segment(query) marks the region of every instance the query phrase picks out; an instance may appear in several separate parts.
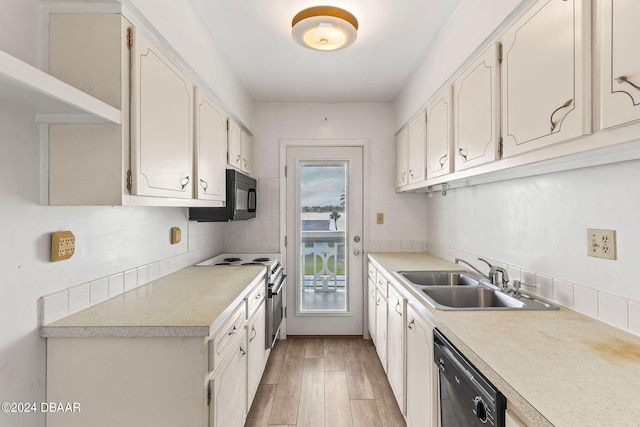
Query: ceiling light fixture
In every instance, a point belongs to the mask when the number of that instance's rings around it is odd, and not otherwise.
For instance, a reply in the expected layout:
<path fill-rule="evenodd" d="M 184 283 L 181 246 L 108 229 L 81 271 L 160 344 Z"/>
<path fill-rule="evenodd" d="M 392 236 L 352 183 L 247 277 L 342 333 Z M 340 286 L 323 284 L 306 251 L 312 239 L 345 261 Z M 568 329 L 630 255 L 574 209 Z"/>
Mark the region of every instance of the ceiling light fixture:
<path fill-rule="evenodd" d="M 326 51 L 332 51 L 342 49 L 354 43 L 357 36 L 358 22 L 354 15 L 347 11 L 340 8 L 329 6 L 317 6 L 302 10 L 292 19 L 292 36 L 296 42 L 306 47 L 317 50 Z"/>

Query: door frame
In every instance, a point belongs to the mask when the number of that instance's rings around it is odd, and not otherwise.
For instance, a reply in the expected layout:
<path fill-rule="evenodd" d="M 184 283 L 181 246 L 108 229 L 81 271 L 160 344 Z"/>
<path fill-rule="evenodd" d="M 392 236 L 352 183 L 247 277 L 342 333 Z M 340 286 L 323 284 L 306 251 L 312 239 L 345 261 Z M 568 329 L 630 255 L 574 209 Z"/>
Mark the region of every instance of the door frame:
<path fill-rule="evenodd" d="M 367 318 L 367 290 L 365 261 L 369 248 L 370 216 L 370 139 L 359 138 L 355 139 L 340 139 L 319 138 L 315 139 L 280 139 L 279 168 L 280 192 L 280 250 L 283 264 L 286 272 L 287 247 L 285 245 L 285 238 L 287 230 L 287 202 L 286 195 L 287 183 L 285 173 L 285 169 L 287 158 L 287 148 L 292 147 L 303 147 L 326 146 L 361 147 L 363 155 L 362 163 L 363 171 L 363 200 L 362 213 L 363 217 L 362 232 L 362 273 L 363 282 L 361 291 L 363 300 L 362 309 L 362 328 L 364 337 L 368 337 Z M 279 339 L 286 339 L 287 331 L 286 318 L 281 327 Z M 285 297 L 284 304 L 288 314 Z"/>

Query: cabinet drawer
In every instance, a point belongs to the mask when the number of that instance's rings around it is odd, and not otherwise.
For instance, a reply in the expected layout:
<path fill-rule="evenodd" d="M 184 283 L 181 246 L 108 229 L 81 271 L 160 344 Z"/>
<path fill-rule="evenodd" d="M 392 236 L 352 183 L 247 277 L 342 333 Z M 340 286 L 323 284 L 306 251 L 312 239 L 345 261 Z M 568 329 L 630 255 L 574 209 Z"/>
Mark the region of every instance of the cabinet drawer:
<path fill-rule="evenodd" d="M 386 299 L 388 296 L 388 284 L 387 280 L 383 275 L 382 273 L 378 271 L 376 275 L 376 286 L 378 290 L 379 294 L 380 292 Z"/>
<path fill-rule="evenodd" d="M 227 350 L 238 334 L 244 334 L 244 329 L 246 318 L 246 311 L 245 304 L 241 303 L 238 307 L 209 342 L 209 371 L 215 371 L 225 356 L 225 350 Z"/>
<path fill-rule="evenodd" d="M 251 317 L 259 307 L 261 302 L 264 300 L 266 292 L 266 285 L 263 280 L 247 297 L 247 318 L 251 318 Z"/>

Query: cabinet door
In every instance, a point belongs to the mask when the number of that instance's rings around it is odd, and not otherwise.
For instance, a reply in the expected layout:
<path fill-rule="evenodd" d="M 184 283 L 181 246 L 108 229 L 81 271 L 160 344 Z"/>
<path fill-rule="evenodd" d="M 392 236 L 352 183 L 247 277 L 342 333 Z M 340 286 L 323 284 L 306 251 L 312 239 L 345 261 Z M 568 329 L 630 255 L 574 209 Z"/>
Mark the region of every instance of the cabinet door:
<path fill-rule="evenodd" d="M 637 21 L 640 11 L 640 3 L 636 0 L 604 0 L 603 5 L 602 28 L 601 99 L 601 105 L 600 112 L 602 129 L 611 127 L 640 119 L 640 60 L 637 44 L 640 39 L 640 26 Z"/>
<path fill-rule="evenodd" d="M 590 76 L 590 0 L 540 0 L 506 32 L 503 38 L 503 51 L 502 76 L 504 157 L 508 157 L 587 134 L 591 132 Z"/>
<path fill-rule="evenodd" d="M 260 306 L 250 320 L 247 328 L 248 338 L 248 368 L 247 372 L 248 380 L 248 393 L 247 408 L 250 408 L 261 379 L 267 360 L 269 352 L 266 349 L 266 341 L 265 300 L 263 299 Z"/>
<path fill-rule="evenodd" d="M 215 106 L 200 90 L 196 90 L 195 133 L 196 164 L 195 177 L 196 198 L 224 202 L 226 199 L 226 174 L 225 170 L 227 142 L 226 115 Z"/>
<path fill-rule="evenodd" d="M 498 58 L 499 54 L 499 44 L 494 44 L 476 59 L 454 83 L 454 133 L 454 154 L 456 171 L 462 170 L 496 160 L 499 156 L 500 138 L 500 110 L 499 106 L 500 74 Z"/>
<path fill-rule="evenodd" d="M 213 393 L 212 401 L 210 403 L 210 427 L 243 427 L 246 416 L 247 380 L 247 356 L 245 340 L 243 339 L 235 342 L 231 351 L 231 356 L 222 366 L 214 378 L 212 387 Z"/>
<path fill-rule="evenodd" d="M 241 133 L 241 141 L 242 163 L 242 170 L 248 174 L 251 174 L 252 170 L 252 143 L 251 136 L 242 130 Z"/>
<path fill-rule="evenodd" d="M 407 327 L 406 331 L 407 353 L 407 359 L 406 376 L 407 380 L 406 403 L 406 418 L 408 427 L 434 427 L 438 425 L 436 418 L 437 398 L 437 379 L 433 374 L 433 330 L 430 324 L 420 317 L 409 305 L 407 311 Z"/>
<path fill-rule="evenodd" d="M 428 179 L 445 175 L 451 172 L 451 158 L 450 153 L 452 145 L 452 90 L 449 86 L 445 91 L 428 106 L 426 114 L 426 178 Z"/>
<path fill-rule="evenodd" d="M 405 412 L 405 321 L 406 299 L 402 298 L 398 293 L 391 285 L 389 288 L 388 311 L 388 328 L 387 332 L 388 336 L 387 345 L 387 373 L 389 382 L 399 406 L 404 415 Z"/>
<path fill-rule="evenodd" d="M 227 156 L 227 163 L 231 166 L 239 170 L 242 170 L 242 134 L 240 126 L 234 121 L 229 119 L 228 122 Z"/>
<path fill-rule="evenodd" d="M 396 137 L 396 187 L 404 186 L 408 184 L 407 168 L 408 164 L 408 131 L 406 127 L 401 130 L 401 131 Z"/>
<path fill-rule="evenodd" d="M 132 193 L 138 195 L 171 197 L 178 198 L 192 198 L 193 190 L 192 158 L 193 136 L 193 85 L 169 59 L 165 56 L 145 37 L 137 32 L 133 44 L 131 107 L 132 121 L 131 164 L 132 174 Z"/>
<path fill-rule="evenodd" d="M 376 343 L 376 313 L 377 309 L 376 300 L 376 288 L 374 280 L 369 276 L 368 279 L 368 330 L 371 338 L 375 346 Z"/>
<path fill-rule="evenodd" d="M 419 182 L 425 180 L 426 127 L 425 114 L 423 112 L 409 124 L 408 131 L 408 184 Z"/>
<path fill-rule="evenodd" d="M 376 305 L 376 341 L 375 339 L 376 350 L 382 365 L 385 372 L 387 372 L 387 303 L 387 299 L 378 288 L 377 290 Z"/>

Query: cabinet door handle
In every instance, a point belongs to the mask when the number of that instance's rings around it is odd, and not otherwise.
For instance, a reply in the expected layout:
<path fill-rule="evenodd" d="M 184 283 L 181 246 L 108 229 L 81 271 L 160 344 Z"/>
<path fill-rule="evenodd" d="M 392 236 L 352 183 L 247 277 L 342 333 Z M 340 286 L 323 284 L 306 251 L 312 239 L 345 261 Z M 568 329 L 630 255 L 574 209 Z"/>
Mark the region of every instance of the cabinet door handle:
<path fill-rule="evenodd" d="M 245 349 L 241 346 L 240 345 L 240 350 L 241 356 L 245 356 L 247 353 Z"/>
<path fill-rule="evenodd" d="M 458 153 L 463 159 L 466 163 L 467 160 L 468 150 L 461 148 L 459 148 Z"/>
<path fill-rule="evenodd" d="M 448 154 L 444 154 L 439 160 L 440 168 L 442 169 L 444 166 L 446 162 L 447 157 L 448 159 Z"/>
<path fill-rule="evenodd" d="M 228 336 L 230 336 L 236 333 L 237 331 L 237 327 L 234 325 L 232 329 L 228 334 Z"/>
<path fill-rule="evenodd" d="M 380 305 L 380 303 L 381 299 L 379 298 L 378 297 L 376 304 L 376 305 Z"/>
<path fill-rule="evenodd" d="M 400 302 L 398 301 L 395 307 L 395 309 L 396 313 L 400 315 L 402 318 L 402 312 L 398 310 L 398 307 L 400 307 Z"/>
<path fill-rule="evenodd" d="M 187 176 L 180 181 L 181 186 L 181 190 L 184 190 L 187 185 L 190 181 L 190 180 L 189 176 Z"/>
<path fill-rule="evenodd" d="M 407 175 L 406 171 L 401 174 L 401 178 L 402 182 L 406 177 L 406 173 Z"/>
<path fill-rule="evenodd" d="M 632 82 L 627 78 L 629 77 L 622 75 L 624 76 L 619 76 L 619 77 L 615 79 L 618 83 L 627 83 L 637 90 L 640 90 L 640 86 L 637 85 Z"/>
<path fill-rule="evenodd" d="M 256 329 L 255 331 L 255 327 L 252 326 L 252 331 L 253 335 L 250 337 L 249 342 L 252 342 L 255 338 L 257 334 Z"/>
<path fill-rule="evenodd" d="M 412 170 L 409 170 L 409 173 L 410 177 L 414 178 L 415 177 Z"/>
<path fill-rule="evenodd" d="M 208 184 L 205 180 L 201 179 L 200 180 L 200 185 L 203 189 L 206 194 L 207 187 L 208 189 Z"/>
<path fill-rule="evenodd" d="M 239 164 L 241 159 L 241 155 L 238 155 L 235 162 L 238 164 Z"/>
<path fill-rule="evenodd" d="M 563 104 L 552 112 L 550 117 L 551 127 L 551 133 L 555 132 L 554 131 L 562 121 L 561 119 L 559 122 L 554 121 L 554 115 L 560 110 L 564 108 L 568 107 L 573 103 L 573 99 L 569 99 Z M 563 118 L 564 120 L 564 115 Z"/>
<path fill-rule="evenodd" d="M 412 325 L 415 323 L 415 319 L 412 319 L 407 326 L 409 330 L 410 329 L 413 329 Z"/>

